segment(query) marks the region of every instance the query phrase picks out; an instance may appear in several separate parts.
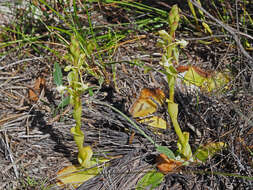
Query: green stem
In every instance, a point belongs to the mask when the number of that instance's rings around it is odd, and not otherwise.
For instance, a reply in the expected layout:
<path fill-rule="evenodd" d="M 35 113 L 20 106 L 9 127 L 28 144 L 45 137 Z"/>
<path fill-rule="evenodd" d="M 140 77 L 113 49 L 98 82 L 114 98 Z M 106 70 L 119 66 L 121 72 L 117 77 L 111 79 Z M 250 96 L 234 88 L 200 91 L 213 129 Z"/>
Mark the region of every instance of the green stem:
<path fill-rule="evenodd" d="M 169 100 L 172 102 L 174 102 L 174 88 L 170 88 L 169 93 Z"/>
<path fill-rule="evenodd" d="M 176 133 L 178 137 L 181 144 L 184 145 L 185 143 L 185 139 L 181 129 L 179 125 L 177 120 L 173 119 L 172 118 L 172 122 Z"/>
<path fill-rule="evenodd" d="M 76 123 L 75 127 L 71 128 L 71 132 L 74 136 L 74 139 L 79 151 L 83 148 L 84 136 L 84 134 L 81 129 L 81 121 L 82 111 L 82 107 L 81 100 L 79 96 L 75 96 L 73 97 L 74 107 L 73 116 L 76 122 Z"/>
<path fill-rule="evenodd" d="M 76 122 L 76 131 L 79 132 L 81 131 L 81 119 L 82 111 L 81 100 L 79 96 L 74 96 L 74 118 Z"/>
<path fill-rule="evenodd" d="M 80 97 L 80 93 L 78 90 L 78 86 L 79 78 L 78 67 L 77 68 L 77 69 L 74 69 L 74 78 L 72 83 L 73 95 L 73 101 L 74 107 L 73 116 L 76 122 L 76 126 L 72 129 L 71 129 L 73 136 L 74 134 L 74 139 L 78 148 L 79 152 L 83 147 L 84 138 L 84 134 L 81 129 L 81 125 L 82 109 L 82 102 Z M 78 63 L 76 60 L 74 63 L 74 66 L 78 66 L 78 65 Z"/>
<path fill-rule="evenodd" d="M 173 124 L 173 126 L 178 137 L 179 138 L 178 145 L 181 145 L 177 148 L 179 148 L 179 152 L 183 155 L 184 155 L 185 158 L 190 159 L 190 158 L 192 155 L 191 148 L 188 142 L 189 138 L 189 137 L 188 133 L 183 133 L 178 123 L 178 105 L 176 103 L 168 101 L 168 112 L 171 118 L 171 120 Z"/>
<path fill-rule="evenodd" d="M 167 80 L 169 85 L 169 100 L 174 103 L 174 97 L 175 89 L 174 91 L 175 87 L 175 83 L 176 77 L 173 76 L 168 74 L 167 76 Z"/>

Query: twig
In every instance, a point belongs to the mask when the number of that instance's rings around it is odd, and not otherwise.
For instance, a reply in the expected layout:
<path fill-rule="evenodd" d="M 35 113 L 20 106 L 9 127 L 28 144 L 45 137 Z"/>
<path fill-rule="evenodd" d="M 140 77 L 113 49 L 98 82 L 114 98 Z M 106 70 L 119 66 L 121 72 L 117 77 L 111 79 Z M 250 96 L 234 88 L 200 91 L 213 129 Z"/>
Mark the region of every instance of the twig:
<path fill-rule="evenodd" d="M 43 59 L 43 57 L 34 57 L 36 58 L 31 58 L 20 60 L 5 66 L 1 67 L 0 66 L 0 70 L 2 70 L 10 67 L 18 64 L 23 62 L 30 61 L 38 59 Z"/>
<path fill-rule="evenodd" d="M 184 39 L 188 41 L 199 40 L 203 40 L 217 38 L 229 37 L 229 35 L 210 35 L 212 36 L 207 36 L 196 38 L 186 38 Z"/>
<path fill-rule="evenodd" d="M 3 172 L 4 173 L 8 171 L 12 166 L 14 171 L 16 178 L 20 177 L 19 176 L 19 175 L 16 164 L 17 162 L 18 161 L 14 161 L 14 158 L 11 150 L 9 146 L 9 141 L 7 136 L 6 131 L 4 132 L 5 138 L 5 142 L 7 150 L 9 153 L 9 157 L 12 163 L 11 165 L 6 168 Z"/>

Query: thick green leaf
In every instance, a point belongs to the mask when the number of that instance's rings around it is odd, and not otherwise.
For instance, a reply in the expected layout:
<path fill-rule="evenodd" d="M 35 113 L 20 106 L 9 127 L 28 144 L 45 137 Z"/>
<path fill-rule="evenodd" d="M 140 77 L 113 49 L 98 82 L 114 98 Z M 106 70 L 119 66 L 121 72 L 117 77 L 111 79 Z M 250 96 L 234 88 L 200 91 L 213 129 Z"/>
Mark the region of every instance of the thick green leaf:
<path fill-rule="evenodd" d="M 227 146 L 226 143 L 222 142 L 211 142 L 213 143 L 209 143 L 205 145 L 200 146 L 196 151 L 194 154 L 197 159 L 203 162 L 205 162 L 208 158 L 213 156 L 214 155 L 218 152 L 220 151 Z"/>
<path fill-rule="evenodd" d="M 144 190 L 148 189 L 151 190 L 159 186 L 163 180 L 164 179 L 164 175 L 161 173 L 154 170 L 152 170 L 150 171 L 143 176 L 138 182 L 136 190 Z"/>
<path fill-rule="evenodd" d="M 175 155 L 174 155 L 173 151 L 168 148 L 164 146 L 157 146 L 156 150 L 161 153 L 165 154 L 169 159 L 175 159 Z"/>
<path fill-rule="evenodd" d="M 62 72 L 60 67 L 58 63 L 56 62 L 54 65 L 54 73 L 53 71 L 54 83 L 58 86 L 59 86 L 63 84 L 62 81 Z"/>

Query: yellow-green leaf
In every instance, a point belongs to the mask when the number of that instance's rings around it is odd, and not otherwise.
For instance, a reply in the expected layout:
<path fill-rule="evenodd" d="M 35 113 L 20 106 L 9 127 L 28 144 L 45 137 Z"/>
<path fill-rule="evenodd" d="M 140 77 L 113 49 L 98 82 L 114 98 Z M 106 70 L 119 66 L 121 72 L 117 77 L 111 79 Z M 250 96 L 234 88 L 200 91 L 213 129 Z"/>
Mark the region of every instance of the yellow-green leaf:
<path fill-rule="evenodd" d="M 172 120 L 177 120 L 178 114 L 178 104 L 175 103 L 170 101 L 171 100 L 167 100 L 168 104 L 168 112 Z"/>
<path fill-rule="evenodd" d="M 190 67 L 188 71 L 186 73 L 184 77 L 185 80 L 184 81 L 186 85 L 190 86 L 192 84 L 196 86 L 200 87 L 202 86 L 204 81 L 205 81 L 205 78 L 201 76 L 195 71 L 193 67 Z"/>
<path fill-rule="evenodd" d="M 159 35 L 165 42 L 172 41 L 172 37 L 164 30 L 160 30 L 159 32 L 158 30 Z"/>
<path fill-rule="evenodd" d="M 229 77 L 227 75 L 220 72 L 217 73 L 215 73 L 214 77 L 211 78 L 207 80 L 207 85 L 209 93 L 210 92 L 216 89 L 220 89 L 221 87 L 225 87 L 225 89 L 229 88 L 225 85 L 228 83 L 229 83 Z"/>
<path fill-rule="evenodd" d="M 164 175 L 161 173 L 154 170 L 152 170 L 150 171 L 143 176 L 138 182 L 136 190 L 144 190 L 148 189 L 150 190 L 154 189 L 159 186 L 162 182 L 164 178 Z"/>
<path fill-rule="evenodd" d="M 192 152 L 189 142 L 189 133 L 187 132 L 183 132 L 184 139 L 184 143 L 183 143 L 180 141 L 179 140 L 177 144 L 179 153 L 182 154 L 188 161 L 192 156 Z"/>
<path fill-rule="evenodd" d="M 73 134 L 76 145 L 77 143 L 78 150 L 80 150 L 83 146 L 84 139 L 84 135 L 82 131 L 76 127 L 72 127 L 71 129 L 71 133 Z"/>
<path fill-rule="evenodd" d="M 152 127 L 158 128 L 165 129 L 167 128 L 167 124 L 166 121 L 161 118 L 157 116 L 153 116 L 151 117 L 145 118 L 138 121 L 138 122 L 147 124 L 148 125 Z"/>
<path fill-rule="evenodd" d="M 209 158 L 216 154 L 216 153 L 220 151 L 227 146 L 226 143 L 222 142 L 211 142 L 213 143 L 209 143 L 205 145 L 200 146 L 196 151 L 194 154 L 195 158 L 196 158 L 201 161 L 204 162 Z"/>
<path fill-rule="evenodd" d="M 90 169 L 85 169 L 81 167 L 73 165 L 72 165 L 64 168 L 58 172 L 57 178 L 59 182 L 56 184 L 59 186 L 63 186 L 68 184 L 72 186 L 74 188 L 76 188 L 84 182 L 96 176 L 102 169 L 102 168 L 95 167 Z"/>
<path fill-rule="evenodd" d="M 79 150 L 78 155 L 78 160 L 81 166 L 87 168 L 91 167 L 91 160 L 93 153 L 93 152 L 90 146 L 87 146 L 83 147 Z"/>
<path fill-rule="evenodd" d="M 73 86 L 74 80 L 75 82 L 76 75 L 74 71 L 70 71 L 67 76 L 67 79 L 70 86 Z"/>

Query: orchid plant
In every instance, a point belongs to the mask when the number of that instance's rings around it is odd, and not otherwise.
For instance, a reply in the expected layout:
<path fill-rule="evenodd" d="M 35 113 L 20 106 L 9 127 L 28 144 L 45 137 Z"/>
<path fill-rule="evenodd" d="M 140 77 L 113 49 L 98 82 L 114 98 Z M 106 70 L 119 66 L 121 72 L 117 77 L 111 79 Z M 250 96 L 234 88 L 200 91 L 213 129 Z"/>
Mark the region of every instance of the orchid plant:
<path fill-rule="evenodd" d="M 178 137 L 177 148 L 178 146 L 178 154 L 174 155 L 173 153 L 160 155 L 159 159 L 162 160 L 157 162 L 157 167 L 160 172 L 155 171 L 157 170 L 152 170 L 145 174 L 138 183 L 137 188 L 138 190 L 142 190 L 148 187 L 151 187 L 151 189 L 158 187 L 163 180 L 165 174 L 172 171 L 177 167 L 183 165 L 188 165 L 192 162 L 200 163 L 205 161 L 227 145 L 223 142 L 215 142 L 209 143 L 205 145 L 200 145 L 193 155 L 189 142 L 190 134 L 182 131 L 178 122 L 178 104 L 174 102 L 175 87 L 177 82 L 177 78 L 184 80 L 183 82 L 187 85 L 194 85 L 206 89 L 210 92 L 215 89 L 218 85 L 219 87 L 226 84 L 228 81 L 226 77 L 219 73 L 212 77 L 204 77 L 199 74 L 193 67 L 189 66 L 184 78 L 180 77 L 176 66 L 178 66 L 179 62 L 179 47 L 182 48 L 186 47 L 188 43 L 184 40 L 179 40 L 175 38 L 175 32 L 178 26 L 180 18 L 179 9 L 175 4 L 171 10 L 169 14 L 169 23 L 170 29 L 169 34 L 164 30 L 158 32 L 161 39 L 159 39 L 158 44 L 163 49 L 164 53 L 161 60 L 160 65 L 162 65 L 166 74 L 168 86 L 169 86 L 169 97 L 167 100 L 168 106 L 168 110 L 167 108 L 169 114 L 176 133 Z"/>
<path fill-rule="evenodd" d="M 75 187 L 81 183 L 97 175 L 103 168 L 96 167 L 96 164 L 102 163 L 106 161 L 105 159 L 92 159 L 93 152 L 91 146 L 83 146 L 84 142 L 84 134 L 81 128 L 82 120 L 82 102 L 81 95 L 89 90 L 89 86 L 83 81 L 82 77 L 82 73 L 86 71 L 84 65 L 88 63 L 86 63 L 85 54 L 80 49 L 79 43 L 75 36 L 72 36 L 71 41 L 69 53 L 65 56 L 66 60 L 70 62 L 70 65 L 66 66 L 64 70 L 67 72 L 69 72 L 67 77 L 68 81 L 68 85 L 64 86 L 62 82 L 62 75 L 61 68 L 57 62 L 54 66 L 54 80 L 57 86 L 58 92 L 63 95 L 66 91 L 68 94 L 69 102 L 73 107 L 73 117 L 75 121 L 75 126 L 71 128 L 70 132 L 73 136 L 78 149 L 78 156 L 77 158 L 80 165 L 78 166 L 69 166 L 62 170 L 58 174 L 58 179 L 64 184 L 73 183 Z"/>
<path fill-rule="evenodd" d="M 203 160 L 208 159 L 201 156 L 204 154 L 200 155 L 199 152 L 202 152 L 203 146 L 198 149 L 195 154 L 193 154 L 189 143 L 189 132 L 182 132 L 177 119 L 178 115 L 178 105 L 174 101 L 174 95 L 176 82 L 179 77 L 179 73 L 176 67 L 179 63 L 179 49 L 178 47 L 182 48 L 186 47 L 188 43 L 184 40 L 179 40 L 175 38 L 175 32 L 178 26 L 180 18 L 179 9 L 175 4 L 171 10 L 169 14 L 169 18 L 170 32 L 168 33 L 163 30 L 158 32 L 161 38 L 158 42 L 158 45 L 163 48 L 164 52 L 162 59 L 160 63 L 163 67 L 165 71 L 167 77 L 167 81 L 169 86 L 169 99 L 167 99 L 168 107 L 168 112 L 170 116 L 173 125 L 176 133 L 179 139 L 177 144 L 178 148 L 179 156 L 184 159 L 190 161 Z M 216 88 L 225 85 L 228 81 L 227 77 L 226 77 L 220 73 L 216 73 L 213 77 L 206 76 L 206 77 L 200 75 L 195 67 L 189 66 L 184 78 L 181 78 L 186 85 L 194 85 L 205 89 L 210 92 Z M 225 143 L 218 142 L 208 146 L 210 151 L 212 146 L 216 150 L 218 145 L 218 147 L 224 147 Z M 211 155 L 211 154 L 206 154 L 206 156 Z"/>

